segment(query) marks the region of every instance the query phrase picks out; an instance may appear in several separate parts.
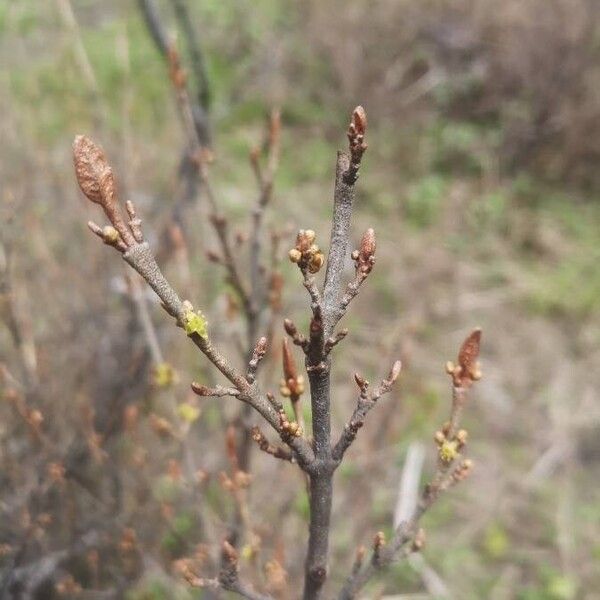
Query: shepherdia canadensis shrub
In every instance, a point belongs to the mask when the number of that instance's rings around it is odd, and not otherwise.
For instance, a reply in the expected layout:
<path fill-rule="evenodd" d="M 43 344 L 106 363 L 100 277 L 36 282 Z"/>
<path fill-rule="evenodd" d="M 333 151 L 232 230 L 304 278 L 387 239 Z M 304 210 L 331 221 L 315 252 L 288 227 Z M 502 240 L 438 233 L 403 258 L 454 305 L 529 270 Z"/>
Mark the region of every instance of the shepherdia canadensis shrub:
<path fill-rule="evenodd" d="M 113 247 L 156 293 L 166 312 L 229 383 L 211 388 L 194 382 L 191 389 L 201 397 L 234 397 L 262 417 L 278 441 L 273 443 L 259 427 L 251 428 L 249 436 L 270 456 L 296 465 L 306 476 L 309 498 L 309 521 L 303 596 L 304 600 L 322 599 L 327 578 L 331 509 L 335 473 L 370 412 L 395 383 L 401 373 L 401 361 L 394 362 L 387 377 L 374 387 L 357 373 L 354 377 L 358 390 L 357 406 L 336 440 L 331 431 L 331 376 L 336 346 L 346 338 L 347 329 L 337 327 L 375 265 L 376 241 L 373 229 L 366 230 L 358 248 L 349 253 L 355 265 L 354 279 L 344 284 L 344 265 L 348 259 L 351 219 L 359 170 L 366 148 L 367 117 L 363 107 L 355 108 L 347 133 L 350 149 L 337 155 L 332 222 L 327 259 L 312 229 L 300 229 L 288 257 L 298 268 L 310 300 L 311 317 L 308 332 L 301 332 L 291 319 L 284 319 L 283 326 L 292 343 L 303 350 L 312 412 L 312 431 L 306 431 L 299 400 L 305 389 L 305 378 L 300 374 L 287 339 L 283 346 L 283 377 L 280 390 L 282 396 L 289 399 L 295 420 L 290 421 L 281 402 L 261 389 L 256 379 L 258 367 L 269 349 L 267 336 L 259 337 L 247 358 L 247 370 L 241 371 L 212 342 L 209 322 L 200 309 L 187 300 L 182 300 L 161 271 L 141 228 L 141 221 L 131 200 L 122 205 L 110 164 L 101 148 L 86 136 L 77 136 L 73 146 L 75 173 L 84 196 L 101 207 L 109 223 L 101 227 L 90 221 L 89 228 L 106 244 Z M 423 491 L 412 518 L 399 524 L 388 541 L 382 532 L 375 535 L 370 555 L 362 547 L 338 596 L 340 600 L 354 599 L 374 575 L 395 561 L 421 549 L 424 543 L 424 531 L 418 526 L 422 516 L 446 490 L 469 476 L 473 462 L 463 457 L 468 433 L 459 426 L 470 386 L 481 377 L 478 361 L 481 337 L 479 328 L 468 336 L 459 351 L 456 363 L 447 362 L 446 369 L 451 380 L 452 398 L 449 420 L 434 434 L 438 454 L 437 471 Z M 226 219 L 219 213 L 208 177 L 211 154 L 197 143 L 194 158 L 213 212 L 211 219 L 221 245 L 221 254 L 211 258 L 224 266 L 245 307 L 253 336 L 264 320 L 256 317 L 282 286 L 272 280 L 257 287 L 265 274 L 261 267 L 263 213 L 271 193 L 280 124 L 276 114 L 270 122 L 269 166 L 263 173 L 257 155 L 250 156 L 262 191 L 251 223 L 250 289 L 230 245 Z M 232 591 L 246 598 L 264 600 L 272 597 L 258 592 L 240 577 L 235 536 L 222 542 L 220 573 L 214 578 L 206 577 L 194 559 L 177 560 L 176 570 L 191 586 Z M 321 286 L 316 279 L 324 269 L 325 275 Z"/>

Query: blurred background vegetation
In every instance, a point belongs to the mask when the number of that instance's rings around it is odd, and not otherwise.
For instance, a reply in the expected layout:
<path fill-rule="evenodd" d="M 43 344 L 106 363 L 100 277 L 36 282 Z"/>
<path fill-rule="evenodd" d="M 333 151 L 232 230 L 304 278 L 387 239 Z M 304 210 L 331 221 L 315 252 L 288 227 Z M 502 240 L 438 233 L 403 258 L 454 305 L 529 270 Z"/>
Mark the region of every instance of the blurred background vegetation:
<path fill-rule="evenodd" d="M 389 531 L 403 462 L 409 443 L 427 443 L 427 470 L 433 469 L 434 447 L 429 440 L 448 410 L 449 397 L 443 367 L 472 325 L 484 330 L 483 377 L 467 416 L 476 473 L 425 517 L 428 541 L 423 564 L 400 565 L 369 589 L 365 597 L 433 597 L 553 600 L 600 598 L 600 333 L 600 8 L 597 0 L 237 0 L 196 0 L 187 2 L 206 62 L 216 161 L 213 176 L 220 201 L 235 223 L 242 223 L 256 193 L 247 153 L 261 138 L 266 116 L 274 105 L 282 110 L 283 140 L 271 224 L 315 228 L 321 241 L 327 239 L 335 156 L 353 106 L 363 104 L 369 115 L 369 147 L 361 173 L 353 238 L 372 225 L 379 240 L 377 267 L 346 321 L 352 335 L 342 348 L 336 372 L 335 427 L 340 429 L 354 405 L 353 371 L 374 379 L 385 373 L 391 356 L 401 355 L 406 366 L 400 386 L 376 411 L 339 476 L 334 511 L 332 580 L 342 582 L 358 544 L 369 544 L 375 530 Z M 57 447 L 80 460 L 79 439 L 90 419 L 104 419 L 100 444 L 110 460 L 85 466 L 92 487 L 119 499 L 118 517 L 87 497 L 46 481 L 47 451 L 38 449 L 8 400 L 0 405 L 0 567 L 5 573 L 62 549 L 107 518 L 135 531 L 144 556 L 133 566 L 101 550 L 95 576 L 81 559 L 61 565 L 60 578 L 71 576 L 86 589 L 117 590 L 131 600 L 203 597 L 172 577 L 169 564 L 205 542 L 212 553 L 230 509 L 219 484 L 218 472 L 227 468 L 222 428 L 232 404 L 206 401 L 188 432 L 198 465 L 208 476 L 202 484 L 203 511 L 217 524 L 202 532 L 188 482 L 177 477 L 178 446 L 142 423 L 133 437 L 118 416 L 130 405 L 138 406 L 144 421 L 157 414 L 169 419 L 170 401 L 185 402 L 191 378 L 211 382 L 213 374 L 153 305 L 152 314 L 166 359 L 177 371 L 176 381 L 153 381 L 140 328 L 124 291 L 122 264 L 87 233 L 84 224 L 93 215 L 76 190 L 69 151 L 74 134 L 87 133 L 102 143 L 128 196 L 135 199 L 150 241 L 170 214 L 184 139 L 164 61 L 150 37 L 136 2 L 72 0 L 73 21 L 63 1 L 0 0 L 0 189 L 3 242 L 12 248 L 11 285 L 27 344 L 16 347 L 9 326 L 0 330 L 0 354 L 6 391 L 9 377 L 35 379 L 32 403 L 44 416 L 44 431 Z M 262 543 L 249 542 L 246 568 L 258 572 L 275 555 L 294 583 L 302 570 L 306 505 L 302 482 L 291 469 L 257 455 L 250 495 L 253 530 Z M 213 243 L 200 206 L 185 212 L 186 249 L 163 266 L 204 310 L 221 345 L 234 347 L 241 328 L 222 297 L 227 288 L 202 252 Z M 306 301 L 294 271 L 284 263 L 284 314 L 306 325 Z M 159 2 L 167 30 L 177 33 L 169 2 Z M 47 512 L 53 520 L 28 537 L 32 520 Z M 265 380 L 276 391 L 280 372 L 275 360 Z M 59 595 L 54 580 L 39 598 Z M 431 593 L 431 572 L 442 587 Z"/>

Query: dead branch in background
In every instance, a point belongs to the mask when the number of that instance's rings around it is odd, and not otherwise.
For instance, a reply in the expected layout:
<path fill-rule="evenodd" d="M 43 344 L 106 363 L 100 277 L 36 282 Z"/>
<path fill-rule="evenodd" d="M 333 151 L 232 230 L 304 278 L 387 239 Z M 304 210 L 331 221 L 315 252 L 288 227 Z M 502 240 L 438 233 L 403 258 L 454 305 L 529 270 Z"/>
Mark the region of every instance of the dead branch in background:
<path fill-rule="evenodd" d="M 364 109 L 357 107 L 353 113 L 348 131 L 349 153 L 338 152 L 331 237 L 324 284 L 321 291 L 315 278 L 325 263 L 324 254 L 316 243 L 315 232 L 309 229 L 299 231 L 288 258 L 298 266 L 310 298 L 311 319 L 308 334 L 303 336 L 288 318 L 284 323 L 284 330 L 305 353 L 305 366 L 310 386 L 312 429 L 310 437 L 300 421 L 299 399 L 304 386 L 289 347 L 284 343 L 282 395 L 291 399 L 296 421 L 290 421 L 281 403 L 262 391 L 257 380 L 257 371 L 268 349 L 268 338 L 254 335 L 245 372 L 238 369 L 212 343 L 206 317 L 187 300 L 182 301 L 162 273 L 142 232 L 141 222 L 131 201 L 125 203 L 125 216 L 110 166 L 101 148 L 84 136 L 77 136 L 73 146 L 75 170 L 80 187 L 89 200 L 101 207 L 110 224 L 101 227 L 90 221 L 89 228 L 106 244 L 112 246 L 157 294 L 165 310 L 211 363 L 229 381 L 230 387 L 209 388 L 201 384 L 193 384 L 192 389 L 200 396 L 232 396 L 262 417 L 280 438 L 283 447 L 272 445 L 260 429 L 254 428 L 250 433 L 262 450 L 275 457 L 297 464 L 308 478 L 309 498 L 309 534 L 305 565 L 304 600 L 322 599 L 328 574 L 329 538 L 334 474 L 369 413 L 384 394 L 388 393 L 400 374 L 400 360 L 394 363 L 389 374 L 371 394 L 367 380 L 356 374 L 359 396 L 355 411 L 335 444 L 331 442 L 331 390 L 332 350 L 346 337 L 347 329 L 334 330 L 373 268 L 376 248 L 374 231 L 370 229 L 363 235 L 358 249 L 351 253 L 356 272 L 355 279 L 344 287 L 342 274 L 348 255 L 352 210 L 359 167 L 365 150 L 366 116 Z M 469 387 L 482 376 L 478 364 L 481 331 L 476 329 L 462 344 L 456 365 L 448 362 L 447 369 L 452 381 L 452 407 L 449 421 L 435 435 L 438 451 L 438 470 L 424 490 L 414 515 L 398 525 L 389 543 L 381 532 L 376 535 L 370 560 L 364 564 L 365 551 L 361 551 L 339 596 L 340 600 L 352 600 L 375 574 L 396 560 L 422 548 L 425 535 L 418 526 L 421 517 L 444 491 L 466 478 L 472 469 L 471 460 L 461 458 L 467 439 L 467 432 L 459 427 Z M 225 265 L 232 283 L 245 297 L 249 332 L 263 325 L 254 302 L 260 288 L 246 287 L 241 277 L 261 264 L 263 235 L 257 235 L 256 254 L 245 268 L 238 265 L 230 251 L 228 235 L 208 179 L 207 162 L 200 157 L 199 166 L 207 188 L 222 253 L 217 261 Z M 192 562 L 181 563 L 181 572 L 191 585 L 229 590 L 247 598 L 268 599 L 239 581 L 237 550 L 225 539 L 222 552 L 221 573 L 215 580 L 199 577 Z M 244 499 L 248 476 L 242 468 L 239 449 L 230 426 L 226 435 L 232 473 L 222 475 L 223 484 L 235 496 L 241 521 L 247 521 Z M 272 175 L 256 167 L 257 177 L 263 184 L 257 207 L 260 212 L 268 202 Z M 277 115 L 270 123 L 270 152 L 274 154 L 279 134 L 279 119 Z M 254 227 L 260 228 L 261 217 L 258 211 L 253 218 Z M 274 165 L 277 159 L 271 154 L 269 164 Z"/>
<path fill-rule="evenodd" d="M 189 114 L 185 116 L 185 120 L 190 120 L 186 125 L 191 125 L 202 147 L 210 148 L 212 144 L 209 114 L 210 89 L 205 67 L 201 46 L 187 8 L 183 0 L 170 0 L 179 24 L 185 36 L 192 63 L 197 88 L 196 103 L 190 99 L 188 108 L 180 108 L 180 110 L 189 110 Z M 172 71 L 172 75 L 187 79 L 182 70 L 174 68 L 173 62 L 179 61 L 179 56 L 175 48 L 174 42 L 170 39 L 157 6 L 155 0 L 137 0 L 148 29 L 155 44 Z M 186 82 L 180 81 L 178 87 L 188 86 Z"/>

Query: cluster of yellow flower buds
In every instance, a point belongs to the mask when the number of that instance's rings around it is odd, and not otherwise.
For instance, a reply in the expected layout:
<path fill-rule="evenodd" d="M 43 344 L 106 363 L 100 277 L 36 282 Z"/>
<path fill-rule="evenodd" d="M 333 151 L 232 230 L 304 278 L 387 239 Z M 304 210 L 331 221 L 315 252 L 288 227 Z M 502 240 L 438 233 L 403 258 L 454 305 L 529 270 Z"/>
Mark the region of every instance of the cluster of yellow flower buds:
<path fill-rule="evenodd" d="M 297 235 L 295 247 L 290 250 L 288 255 L 291 262 L 298 264 L 301 269 L 307 269 L 311 274 L 315 274 L 320 270 L 324 263 L 324 254 L 315 243 L 316 233 L 312 230 L 300 230 Z"/>
<path fill-rule="evenodd" d="M 172 366 L 166 362 L 162 362 L 154 365 L 152 372 L 152 381 L 155 386 L 159 388 L 166 388 L 176 383 L 177 381 L 177 375 Z"/>
<path fill-rule="evenodd" d="M 289 421 L 285 411 L 281 410 L 279 414 L 280 421 L 281 433 L 282 437 L 286 436 L 291 438 L 296 437 L 300 437 L 304 434 L 302 428 L 296 421 Z"/>
<path fill-rule="evenodd" d="M 450 428 L 450 423 L 446 423 L 441 430 L 437 431 L 434 436 L 434 440 L 438 446 L 438 455 L 441 462 L 448 465 L 458 456 L 460 452 L 465 446 L 467 441 L 468 435 L 467 431 L 463 429 L 459 430 L 450 440 L 448 436 Z"/>
<path fill-rule="evenodd" d="M 296 397 L 300 396 L 305 390 L 305 384 L 303 375 L 299 375 L 295 378 L 291 378 L 287 380 L 282 378 L 280 382 L 280 392 L 282 396 L 288 398 L 293 396 Z"/>

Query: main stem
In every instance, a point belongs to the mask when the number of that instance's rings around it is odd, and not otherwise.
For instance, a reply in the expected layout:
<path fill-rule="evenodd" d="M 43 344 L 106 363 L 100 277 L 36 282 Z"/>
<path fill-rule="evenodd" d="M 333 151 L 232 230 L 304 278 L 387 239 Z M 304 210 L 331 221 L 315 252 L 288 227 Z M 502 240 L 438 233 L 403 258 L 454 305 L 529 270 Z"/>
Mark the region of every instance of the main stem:
<path fill-rule="evenodd" d="M 345 175 L 350 167 L 350 157 L 340 151 L 337 158 L 332 227 L 330 245 L 321 312 L 315 315 L 311 324 L 311 340 L 306 361 L 310 386 L 315 460 L 309 471 L 309 501 L 310 511 L 309 538 L 305 569 L 304 600 L 318 600 L 322 597 L 323 589 L 327 576 L 330 522 L 333 492 L 333 476 L 336 465 L 332 458 L 330 384 L 331 360 L 325 353 L 324 341 L 333 334 L 341 293 L 343 267 L 346 259 L 354 191 L 354 180 L 348 181 Z"/>

